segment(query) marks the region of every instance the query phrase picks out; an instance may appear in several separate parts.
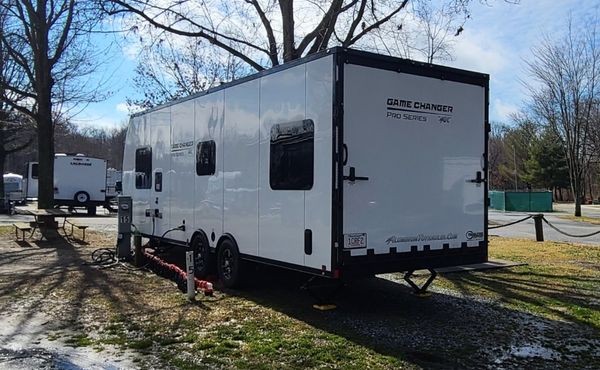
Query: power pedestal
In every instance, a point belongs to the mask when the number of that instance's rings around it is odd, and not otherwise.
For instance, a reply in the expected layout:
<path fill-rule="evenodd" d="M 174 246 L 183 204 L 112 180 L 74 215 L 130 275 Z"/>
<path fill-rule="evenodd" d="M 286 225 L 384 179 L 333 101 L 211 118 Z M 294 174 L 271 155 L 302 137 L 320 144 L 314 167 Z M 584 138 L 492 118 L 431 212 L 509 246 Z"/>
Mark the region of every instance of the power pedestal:
<path fill-rule="evenodd" d="M 129 196 L 118 196 L 118 228 L 117 251 L 117 257 L 119 260 L 129 258 L 131 257 L 132 212 L 132 198 Z"/>

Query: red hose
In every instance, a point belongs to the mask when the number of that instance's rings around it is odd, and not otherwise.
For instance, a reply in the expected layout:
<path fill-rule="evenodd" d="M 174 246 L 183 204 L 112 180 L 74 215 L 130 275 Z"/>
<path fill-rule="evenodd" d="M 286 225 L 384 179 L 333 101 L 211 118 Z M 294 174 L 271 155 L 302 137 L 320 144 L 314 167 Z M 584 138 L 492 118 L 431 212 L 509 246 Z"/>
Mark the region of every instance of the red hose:
<path fill-rule="evenodd" d="M 160 269 L 168 271 L 176 275 L 177 278 L 181 279 L 180 283 L 187 281 L 187 273 L 176 265 L 167 262 L 154 255 L 151 254 L 143 250 L 143 254 L 149 263 L 155 266 Z M 213 285 L 211 282 L 194 278 L 196 290 L 203 292 L 207 296 L 212 296 L 213 292 Z"/>

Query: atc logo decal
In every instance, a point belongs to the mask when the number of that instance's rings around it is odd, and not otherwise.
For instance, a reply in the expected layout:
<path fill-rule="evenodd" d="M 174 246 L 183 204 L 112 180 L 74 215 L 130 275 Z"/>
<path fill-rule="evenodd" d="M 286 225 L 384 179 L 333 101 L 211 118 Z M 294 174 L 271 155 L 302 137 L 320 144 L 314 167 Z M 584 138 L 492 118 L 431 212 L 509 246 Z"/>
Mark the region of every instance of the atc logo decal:
<path fill-rule="evenodd" d="M 469 240 L 474 240 L 483 239 L 484 235 L 484 232 L 479 232 L 467 231 L 465 235 L 468 241 Z"/>

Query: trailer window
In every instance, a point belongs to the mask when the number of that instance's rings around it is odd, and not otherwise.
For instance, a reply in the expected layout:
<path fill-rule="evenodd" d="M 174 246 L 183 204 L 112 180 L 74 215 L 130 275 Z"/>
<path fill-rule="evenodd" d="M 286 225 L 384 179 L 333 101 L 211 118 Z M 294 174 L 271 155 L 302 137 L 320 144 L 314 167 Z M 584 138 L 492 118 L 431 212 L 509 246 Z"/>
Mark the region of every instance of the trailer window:
<path fill-rule="evenodd" d="M 151 178 L 152 166 L 152 151 L 150 147 L 144 147 L 136 150 L 135 162 L 135 183 L 136 189 L 150 189 L 152 184 Z"/>
<path fill-rule="evenodd" d="M 314 124 L 312 120 L 305 120 L 273 125 L 271 131 L 270 156 L 270 185 L 273 190 L 308 190 L 312 188 L 314 179 Z"/>
<path fill-rule="evenodd" d="M 38 175 L 39 165 L 38 163 L 35 163 L 31 165 L 31 178 L 34 179 L 38 179 Z"/>
<path fill-rule="evenodd" d="M 156 172 L 155 175 L 155 179 L 154 188 L 155 192 L 162 192 L 162 172 Z"/>
<path fill-rule="evenodd" d="M 196 162 L 196 172 L 198 176 L 214 175 L 216 166 L 215 164 L 216 150 L 216 145 L 215 141 L 211 140 L 209 141 L 205 141 L 197 143 Z"/>

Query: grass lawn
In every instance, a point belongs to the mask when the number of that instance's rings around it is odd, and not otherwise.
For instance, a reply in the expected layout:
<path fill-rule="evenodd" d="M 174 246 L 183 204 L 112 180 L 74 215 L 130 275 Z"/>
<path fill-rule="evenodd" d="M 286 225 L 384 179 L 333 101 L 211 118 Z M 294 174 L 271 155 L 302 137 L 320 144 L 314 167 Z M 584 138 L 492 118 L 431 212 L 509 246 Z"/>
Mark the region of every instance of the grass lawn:
<path fill-rule="evenodd" d="M 558 215 L 558 217 L 568 220 L 578 222 L 583 222 L 592 224 L 596 225 L 600 225 L 600 218 L 584 216 L 578 217 L 574 217 L 576 216 L 570 214 L 568 215 Z"/>
<path fill-rule="evenodd" d="M 129 270 L 120 266 L 102 269 L 86 265 L 94 248 L 113 245 L 112 236 L 90 233 L 90 245 L 64 244 L 56 246 L 14 244 L 10 228 L 0 228 L 0 312 L 8 312 L 17 305 L 52 315 L 62 325 L 48 333 L 48 340 L 63 341 L 66 345 L 90 347 L 100 352 L 113 345 L 136 352 L 136 364 L 141 368 L 171 367 L 184 369 L 203 368 L 334 368 L 347 369 L 527 367 L 542 368 L 599 368 L 600 361 L 600 247 L 496 238 L 490 241 L 490 256 L 528 263 L 524 266 L 494 271 L 448 274 L 435 281 L 428 298 L 415 297 L 397 274 L 351 283 L 336 299 L 338 310 L 324 312 L 313 310 L 311 297 L 300 287 L 307 277 L 290 272 L 261 268 L 245 289 L 236 291 L 217 291 L 214 297 L 202 297 L 190 304 L 171 282 L 144 271 Z"/>

